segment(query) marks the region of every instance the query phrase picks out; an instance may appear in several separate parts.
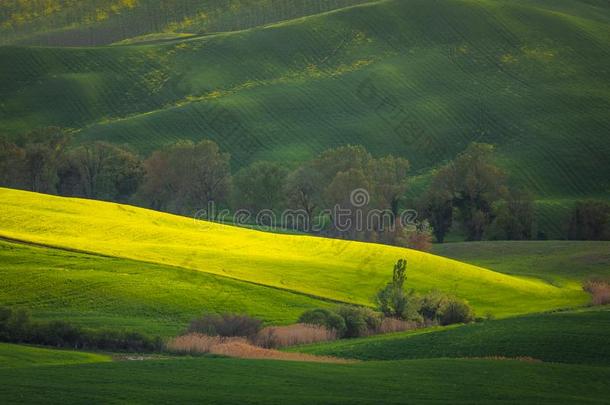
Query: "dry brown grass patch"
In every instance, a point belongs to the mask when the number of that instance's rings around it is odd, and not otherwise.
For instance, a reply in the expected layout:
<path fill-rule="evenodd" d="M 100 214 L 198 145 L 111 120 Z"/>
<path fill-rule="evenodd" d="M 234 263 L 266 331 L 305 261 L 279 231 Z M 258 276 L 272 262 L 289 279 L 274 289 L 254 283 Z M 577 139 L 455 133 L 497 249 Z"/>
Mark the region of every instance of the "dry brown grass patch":
<path fill-rule="evenodd" d="M 603 281 L 588 281 L 583 285 L 583 289 L 587 292 L 591 294 L 592 298 L 592 305 L 604 305 L 610 303 L 610 283 Z"/>
<path fill-rule="evenodd" d="M 328 356 L 319 356 L 297 353 L 287 353 L 276 350 L 263 348 L 252 345 L 245 338 L 209 336 L 201 334 L 190 334 L 177 337 L 168 342 L 166 346 L 170 352 L 184 354 L 204 354 L 208 353 L 213 354 L 231 357 L 250 359 L 264 359 L 313 362 L 330 363 L 350 363 L 354 361 L 336 358 Z"/>
<path fill-rule="evenodd" d="M 210 353 L 212 348 L 217 345 L 228 343 L 248 343 L 244 338 L 234 337 L 229 337 L 211 336 L 195 333 L 190 334 L 184 335 L 174 338 L 167 343 L 166 348 L 171 352 L 185 354 L 195 354 Z"/>
<path fill-rule="evenodd" d="M 418 322 L 406 321 L 400 319 L 392 318 L 384 318 L 378 328 L 375 332 L 375 334 L 382 334 L 400 332 L 417 329 L 419 326 Z"/>
<path fill-rule="evenodd" d="M 328 356 L 317 356 L 308 354 L 284 352 L 272 349 L 267 349 L 240 342 L 231 342 L 213 346 L 210 353 L 218 355 L 248 359 L 266 359 L 273 360 L 296 361 L 324 363 L 353 363 L 353 360 L 340 359 Z"/>
<path fill-rule="evenodd" d="M 256 345 L 265 348 L 278 348 L 304 344 L 336 340 L 337 338 L 337 333 L 322 326 L 305 324 L 294 324 L 294 325 L 275 327 L 268 327 L 261 330 L 257 335 L 253 342 Z"/>

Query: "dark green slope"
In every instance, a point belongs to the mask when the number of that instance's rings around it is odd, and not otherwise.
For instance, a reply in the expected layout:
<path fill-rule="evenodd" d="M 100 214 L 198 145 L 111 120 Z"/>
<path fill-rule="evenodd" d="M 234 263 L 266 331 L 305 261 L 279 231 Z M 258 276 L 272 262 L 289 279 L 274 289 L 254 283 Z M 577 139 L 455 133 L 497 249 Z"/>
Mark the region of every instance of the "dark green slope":
<path fill-rule="evenodd" d="M 422 173 L 452 157 L 473 141 L 497 143 L 502 165 L 510 170 L 515 180 L 552 205 L 581 196 L 607 196 L 610 192 L 610 137 L 610 10 L 602 2 L 569 0 L 553 1 L 393 0 L 357 6 L 262 28 L 153 45 L 71 49 L 45 48 L 0 48 L 0 130 L 13 135 L 39 126 L 56 125 L 78 129 L 80 139 L 99 139 L 131 144 L 144 153 L 180 138 L 212 138 L 233 155 L 235 167 L 257 159 L 302 160 L 324 149 L 346 143 L 363 144 L 375 154 L 395 153 L 409 157 L 416 172 Z"/>
<path fill-rule="evenodd" d="M 511 358 L 524 357 L 539 361 L 606 366 L 610 365 L 610 350 L 607 345 L 610 328 L 610 306 L 602 308 L 546 314 L 537 314 L 520 317 L 466 325 L 453 328 L 442 328 L 434 330 L 418 331 L 351 340 L 345 340 L 303 347 L 297 350 L 308 353 L 366 360 L 387 360 L 429 358 L 485 358 L 506 357 Z"/>

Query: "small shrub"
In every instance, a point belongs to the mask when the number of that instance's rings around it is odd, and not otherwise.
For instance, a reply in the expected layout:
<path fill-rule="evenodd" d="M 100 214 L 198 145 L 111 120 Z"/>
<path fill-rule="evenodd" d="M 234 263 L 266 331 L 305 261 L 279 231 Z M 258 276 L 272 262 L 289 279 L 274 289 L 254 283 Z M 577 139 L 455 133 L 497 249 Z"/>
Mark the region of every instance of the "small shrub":
<path fill-rule="evenodd" d="M 424 319 L 434 320 L 438 319 L 440 310 L 449 298 L 447 294 L 434 290 L 424 295 L 420 298 L 418 311 Z"/>
<path fill-rule="evenodd" d="M 337 336 L 343 336 L 346 330 L 345 320 L 335 312 L 325 309 L 315 309 L 304 312 L 299 318 L 299 323 L 322 326 L 328 329 L 336 331 Z"/>
<path fill-rule="evenodd" d="M 381 324 L 382 315 L 367 308 L 354 306 L 345 305 L 338 308 L 337 313 L 344 319 L 346 327 L 345 333 L 343 337 L 349 338 L 366 336 L 378 329 Z"/>
<path fill-rule="evenodd" d="M 610 284 L 606 282 L 602 281 L 588 281 L 583 285 L 583 289 L 587 292 L 592 295 L 592 305 L 604 305 L 610 303 Z"/>
<path fill-rule="evenodd" d="M 294 325 L 275 327 L 268 327 L 261 330 L 256 337 L 253 342 L 257 346 L 265 348 L 278 348 L 304 344 L 309 344 L 318 342 L 329 341 L 337 339 L 337 332 L 334 330 L 330 330 L 323 326 L 310 324 L 296 324 Z"/>
<path fill-rule="evenodd" d="M 192 333 L 198 333 L 212 336 L 235 337 L 239 336 L 244 337 L 254 337 L 259 331 L 262 325 L 262 321 L 258 319 L 250 317 L 246 315 L 241 315 L 225 313 L 220 315 L 212 314 L 205 315 L 202 317 L 191 321 L 187 332 Z"/>
<path fill-rule="evenodd" d="M 53 321 L 45 324 L 40 324 L 35 329 L 33 339 L 35 341 L 39 344 L 60 347 L 72 347 L 76 348 L 83 345 L 83 331 L 79 328 L 63 321 Z"/>
<path fill-rule="evenodd" d="M 152 338 L 138 332 L 128 331 L 123 331 L 103 330 L 101 331 L 90 331 L 85 333 L 83 339 L 85 343 L 84 347 L 102 350 L 122 351 L 133 352 L 151 352 L 163 350 L 163 341 L 158 337 Z"/>
<path fill-rule="evenodd" d="M 454 297 L 450 297 L 445 301 L 444 301 L 438 312 L 438 319 L 442 325 L 448 325 L 458 323 L 468 323 L 474 321 L 474 313 L 471 307 L 466 301 Z"/>

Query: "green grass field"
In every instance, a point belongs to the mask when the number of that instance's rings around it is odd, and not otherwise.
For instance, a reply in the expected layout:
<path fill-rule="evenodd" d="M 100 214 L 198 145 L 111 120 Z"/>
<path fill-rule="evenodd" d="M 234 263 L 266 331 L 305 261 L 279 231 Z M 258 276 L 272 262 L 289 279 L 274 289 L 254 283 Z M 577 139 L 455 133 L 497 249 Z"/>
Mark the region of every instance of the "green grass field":
<path fill-rule="evenodd" d="M 610 353 L 606 344 L 610 326 L 610 307 L 598 308 L 489 321 L 477 324 L 341 341 L 302 347 L 293 350 L 319 354 L 329 354 L 365 360 L 354 364 L 332 364 L 234 359 L 211 357 L 186 357 L 144 358 L 140 361 L 110 360 L 109 356 L 11 345 L 0 345 L 0 379 L 4 384 L 0 399 L 9 402 L 47 403 L 124 402 L 133 403 L 179 401 L 214 403 L 305 403 L 430 403 L 445 402 L 450 398 L 452 403 L 606 403 L 610 392 L 607 381 L 610 376 Z M 529 357 L 520 361 L 509 358 Z"/>
<path fill-rule="evenodd" d="M 392 0 L 375 2 L 240 31 L 141 45 L 83 48 L 0 47 L 0 131 L 14 136 L 40 126 L 55 125 L 76 129 L 80 140 L 101 139 L 130 145 L 145 153 L 181 138 L 211 138 L 232 155 L 235 169 L 253 160 L 268 159 L 295 163 L 327 148 L 348 143 L 364 145 L 376 155 L 392 153 L 409 158 L 415 173 L 423 174 L 463 150 L 472 140 L 497 144 L 500 163 L 511 172 L 513 182 L 533 191 L 547 217 L 561 216 L 553 201 L 569 206 L 575 198 L 609 196 L 609 141 L 610 71 L 609 7 L 605 2 L 574 0 L 543 1 L 523 0 L 467 1 Z M 557 238 L 559 231 L 552 226 L 548 233 Z"/>
<path fill-rule="evenodd" d="M 303 295 L 182 268 L 123 259 L 98 256 L 0 241 L 0 278 L 3 284 L 0 290 L 0 305 L 28 308 L 35 318 L 49 320 L 66 320 L 89 328 L 133 330 L 166 337 L 176 335 L 185 329 L 189 321 L 205 312 L 223 312 L 246 313 L 259 318 L 270 324 L 281 324 L 294 323 L 302 312 L 308 309 L 328 307 L 333 304 Z"/>
<path fill-rule="evenodd" d="M 610 393 L 607 382 L 610 377 L 610 369 L 605 367 L 487 360 L 451 360 L 447 359 L 375 362 L 341 365 L 270 361 L 254 361 L 216 358 L 182 359 L 147 361 L 130 361 L 96 364 L 21 368 L 0 370 L 0 379 L 4 385 L 0 398 L 9 403 L 23 402 L 36 403 L 66 403 L 116 402 L 126 403 L 197 402 L 225 404 L 283 404 L 287 402 L 300 404 L 441 403 L 450 398 L 452 403 L 534 403 L 538 404 L 579 403 L 605 403 Z"/>
<path fill-rule="evenodd" d="M 538 314 L 448 328 L 435 328 L 360 339 L 346 340 L 302 347 L 294 349 L 308 353 L 366 360 L 385 360 L 439 358 L 527 357 L 546 362 L 599 365 L 610 366 L 610 349 L 607 344 L 610 331 L 610 306 L 592 309 L 544 314 Z"/>
<path fill-rule="evenodd" d="M 52 366 L 91 363 L 99 363 L 111 361 L 111 357 L 105 355 L 65 350 L 55 350 L 28 346 L 0 343 L 0 370 L 5 369 L 11 369 L 24 367 L 43 366 Z"/>
<path fill-rule="evenodd" d="M 226 1 L 212 0 L 190 1 L 162 0 L 110 0 L 88 1 L 58 0 L 22 0 L 17 2 L 7 1 L 0 3 L 0 44 L 54 45 L 58 46 L 103 45 L 124 40 L 133 41 L 147 41 L 165 38 L 178 38 L 184 35 L 245 29 L 273 22 L 315 14 L 363 2 L 368 0 L 292 0 L 288 3 L 284 0 L 236 0 Z"/>
<path fill-rule="evenodd" d="M 118 204 L 59 197 L 0 188 L 0 237 L 53 247 L 198 271 L 205 275 L 213 274 L 326 299 L 371 305 L 375 292 L 389 281 L 393 264 L 400 258 L 408 259 L 408 287 L 424 292 L 435 289 L 453 293 L 469 301 L 480 315 L 490 312 L 499 317 L 585 304 L 588 298 L 577 282 L 567 283 L 559 287 L 538 279 L 507 275 L 422 252 L 388 246 L 306 236 L 273 234 L 201 221 Z"/>
<path fill-rule="evenodd" d="M 570 283 L 576 281 L 582 282 L 591 279 L 608 279 L 610 275 L 610 242 L 599 241 L 501 241 L 497 242 L 451 243 L 434 245 L 433 252 L 439 255 L 490 269 L 506 274 L 528 276 L 545 279 L 554 284 Z"/>

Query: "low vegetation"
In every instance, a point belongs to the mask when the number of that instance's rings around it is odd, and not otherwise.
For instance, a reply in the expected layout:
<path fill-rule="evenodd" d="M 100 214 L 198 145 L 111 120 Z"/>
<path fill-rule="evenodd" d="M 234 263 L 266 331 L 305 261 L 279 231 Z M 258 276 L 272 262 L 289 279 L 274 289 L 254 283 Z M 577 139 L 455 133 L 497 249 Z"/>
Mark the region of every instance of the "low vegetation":
<path fill-rule="evenodd" d="M 290 349 L 312 354 L 326 355 L 364 360 L 388 360 L 434 358 L 475 358 L 498 357 L 510 358 L 527 357 L 547 362 L 554 362 L 603 366 L 610 366 L 610 348 L 607 344 L 607 337 L 610 332 L 610 308 L 605 306 L 543 314 L 535 314 L 512 318 L 479 322 L 466 325 L 420 329 L 397 334 L 374 336 L 346 341 L 341 340 Z"/>
<path fill-rule="evenodd" d="M 610 304 L 610 283 L 603 281 L 590 280 L 584 283 L 583 289 L 591 294 L 592 299 L 591 300 L 592 305 L 601 305 Z"/>
<path fill-rule="evenodd" d="M 166 347 L 167 350 L 172 353 L 193 355 L 211 353 L 212 347 L 222 344 L 233 342 L 247 343 L 247 339 L 240 337 L 232 337 L 212 336 L 204 334 L 194 333 L 188 333 L 171 339 L 167 342 Z"/>
<path fill-rule="evenodd" d="M 404 284 L 407 279 L 407 263 L 406 259 L 401 259 L 394 265 L 392 281 L 377 293 L 376 300 L 379 310 L 386 316 L 406 320 L 448 325 L 456 323 L 467 323 L 474 320 L 474 311 L 466 301 L 437 291 L 432 291 L 423 295 L 418 295 L 412 290 L 405 292 Z"/>
<path fill-rule="evenodd" d="M 336 330 L 319 325 L 299 323 L 299 324 L 284 326 L 272 326 L 264 328 L 258 332 L 253 342 L 256 346 L 273 349 L 306 344 L 336 340 L 338 338 L 338 334 Z"/>
<path fill-rule="evenodd" d="M 151 352 L 163 350 L 163 341 L 159 338 L 152 338 L 137 332 L 132 332 L 112 330 L 100 330 L 94 331 L 86 330 L 63 321 L 37 322 L 32 320 L 27 312 L 23 310 L 14 310 L 4 307 L 0 307 L 0 341 L 14 343 L 24 343 L 58 347 L 63 347 L 75 349 L 138 352 Z"/>
<path fill-rule="evenodd" d="M 180 336 L 170 340 L 167 345 L 167 350 L 176 354 L 184 354 L 195 355 L 208 354 L 247 359 L 260 359 L 313 362 L 332 363 L 348 363 L 351 361 L 334 358 L 329 356 L 319 356 L 306 354 L 285 352 L 280 351 L 258 345 L 242 337 L 228 337 L 212 336 L 201 334 L 191 334 Z"/>
<path fill-rule="evenodd" d="M 194 333 L 203 334 L 211 336 L 228 337 L 244 337 L 251 338 L 255 337 L 262 327 L 262 321 L 248 316 L 228 313 L 221 314 L 209 314 L 196 319 L 192 320 L 188 328 L 187 333 Z"/>

